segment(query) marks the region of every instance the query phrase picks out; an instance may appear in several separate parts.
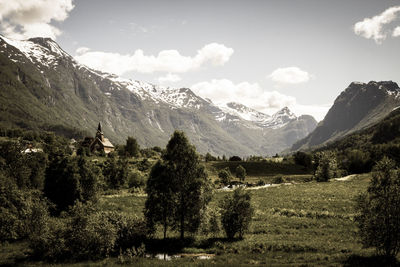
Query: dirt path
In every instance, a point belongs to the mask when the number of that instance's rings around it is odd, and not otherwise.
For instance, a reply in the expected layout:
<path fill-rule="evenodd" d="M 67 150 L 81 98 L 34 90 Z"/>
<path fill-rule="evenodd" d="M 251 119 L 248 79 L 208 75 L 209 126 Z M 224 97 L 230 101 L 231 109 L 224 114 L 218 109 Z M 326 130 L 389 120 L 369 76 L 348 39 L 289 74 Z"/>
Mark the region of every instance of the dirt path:
<path fill-rule="evenodd" d="M 246 189 L 244 190 L 257 190 L 266 188 L 277 187 L 285 185 L 294 185 L 291 183 L 284 183 L 280 184 L 267 184 L 260 186 L 254 186 L 250 187 L 242 186 Z M 232 191 L 241 186 L 235 186 L 231 188 L 230 188 L 226 186 L 227 187 L 224 187 L 216 190 L 219 191 Z"/>

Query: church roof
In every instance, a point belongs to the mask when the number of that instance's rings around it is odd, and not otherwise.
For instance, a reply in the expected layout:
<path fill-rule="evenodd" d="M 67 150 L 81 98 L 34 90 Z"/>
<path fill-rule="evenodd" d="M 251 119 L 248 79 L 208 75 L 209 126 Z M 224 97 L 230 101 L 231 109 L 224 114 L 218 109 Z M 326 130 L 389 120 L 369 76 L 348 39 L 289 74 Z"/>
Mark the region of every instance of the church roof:
<path fill-rule="evenodd" d="M 99 138 L 99 140 L 102 144 L 104 147 L 114 147 L 110 141 L 106 138 L 104 138 L 104 141 L 101 141 Z"/>

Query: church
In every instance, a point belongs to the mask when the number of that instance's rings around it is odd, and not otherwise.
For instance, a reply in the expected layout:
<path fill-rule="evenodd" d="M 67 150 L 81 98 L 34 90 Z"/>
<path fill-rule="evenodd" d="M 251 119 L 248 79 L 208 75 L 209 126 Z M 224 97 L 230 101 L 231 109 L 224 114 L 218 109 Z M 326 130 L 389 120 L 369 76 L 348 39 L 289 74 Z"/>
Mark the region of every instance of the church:
<path fill-rule="evenodd" d="M 111 142 L 106 138 L 104 136 L 103 131 L 102 133 L 101 123 L 99 122 L 97 131 L 95 137 L 93 141 L 90 145 L 89 147 L 91 152 L 99 151 L 103 151 L 107 154 L 111 152 L 115 149 Z"/>

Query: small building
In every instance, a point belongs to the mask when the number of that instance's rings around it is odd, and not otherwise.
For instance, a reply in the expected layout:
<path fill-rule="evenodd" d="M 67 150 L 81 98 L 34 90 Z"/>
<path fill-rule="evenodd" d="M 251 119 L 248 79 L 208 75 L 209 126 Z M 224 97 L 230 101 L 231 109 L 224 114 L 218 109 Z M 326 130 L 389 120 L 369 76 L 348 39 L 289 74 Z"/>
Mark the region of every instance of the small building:
<path fill-rule="evenodd" d="M 115 148 L 110 141 L 106 138 L 104 136 L 103 131 L 102 133 L 101 123 L 99 122 L 97 131 L 95 137 L 93 141 L 90 145 L 89 148 L 91 152 L 99 151 L 103 151 L 107 154 L 113 151 L 114 151 Z"/>

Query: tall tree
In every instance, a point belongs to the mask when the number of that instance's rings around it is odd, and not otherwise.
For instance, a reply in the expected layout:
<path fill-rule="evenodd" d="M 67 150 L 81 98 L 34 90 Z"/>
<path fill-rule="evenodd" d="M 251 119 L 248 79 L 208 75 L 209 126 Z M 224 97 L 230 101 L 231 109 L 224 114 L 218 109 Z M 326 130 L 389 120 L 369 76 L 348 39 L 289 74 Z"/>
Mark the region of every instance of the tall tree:
<path fill-rule="evenodd" d="M 174 219 L 173 228 L 179 229 L 181 239 L 183 239 L 185 231 L 194 232 L 197 230 L 201 222 L 200 217 L 201 212 L 206 206 L 210 200 L 209 180 L 204 168 L 200 163 L 194 146 L 190 144 L 185 134 L 181 131 L 175 131 L 172 136 L 167 145 L 165 154 L 162 156 L 167 167 L 168 177 L 173 185 L 176 196 L 176 209 L 174 213 Z"/>
<path fill-rule="evenodd" d="M 170 180 L 168 173 L 167 166 L 159 160 L 153 167 L 151 171 L 148 179 L 146 188 L 147 198 L 145 204 L 145 215 L 147 223 L 148 228 L 154 231 L 156 224 L 160 223 L 163 227 L 163 234 L 165 239 L 167 235 L 168 226 L 172 226 L 174 210 L 176 206 L 176 195 L 174 191 L 174 187 Z"/>
<path fill-rule="evenodd" d="M 357 208 L 360 214 L 355 218 L 358 224 L 361 240 L 364 246 L 369 247 L 375 247 L 379 253 L 389 257 L 395 257 L 400 250 L 400 172 L 396 167 L 395 162 L 385 157 L 376 164 L 370 184 L 366 193 L 359 197 Z"/>

